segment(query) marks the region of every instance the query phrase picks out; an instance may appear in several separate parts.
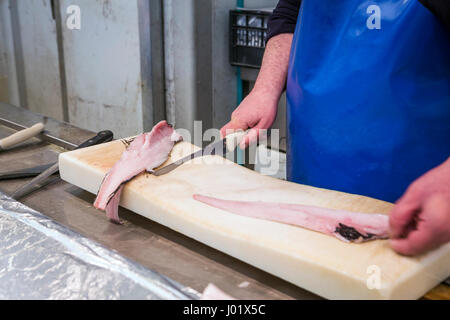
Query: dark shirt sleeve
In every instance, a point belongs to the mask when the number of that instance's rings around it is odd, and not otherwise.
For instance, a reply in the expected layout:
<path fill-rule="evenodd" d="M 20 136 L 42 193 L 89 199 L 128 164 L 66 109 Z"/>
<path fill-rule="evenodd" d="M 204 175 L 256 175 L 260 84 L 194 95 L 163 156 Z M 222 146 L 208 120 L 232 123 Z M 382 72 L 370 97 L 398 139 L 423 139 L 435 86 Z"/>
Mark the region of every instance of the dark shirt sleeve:
<path fill-rule="evenodd" d="M 279 0 L 278 4 L 270 17 L 268 23 L 268 32 L 267 41 L 271 38 L 279 34 L 286 33 L 294 33 L 295 29 L 300 6 L 301 4 L 301 0 Z"/>
<path fill-rule="evenodd" d="M 450 1 L 448 0 L 418 0 L 427 8 L 443 23 L 447 30 L 448 31 L 450 32 Z"/>
<path fill-rule="evenodd" d="M 279 1 L 268 22 L 268 32 L 267 41 L 271 38 L 282 33 L 294 33 L 298 15 L 301 4 L 301 0 L 279 0 Z M 422 4 L 432 12 L 444 25 L 449 32 L 450 30 L 450 0 L 419 0 Z"/>

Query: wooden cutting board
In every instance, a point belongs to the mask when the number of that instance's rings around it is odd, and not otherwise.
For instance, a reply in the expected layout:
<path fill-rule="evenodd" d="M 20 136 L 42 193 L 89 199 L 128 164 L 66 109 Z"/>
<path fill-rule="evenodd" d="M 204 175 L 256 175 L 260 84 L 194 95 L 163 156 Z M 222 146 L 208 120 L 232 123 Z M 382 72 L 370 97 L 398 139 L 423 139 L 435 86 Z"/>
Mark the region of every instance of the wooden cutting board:
<path fill-rule="evenodd" d="M 235 215 L 193 200 L 191 195 L 198 193 L 226 199 L 294 203 L 370 213 L 388 213 L 393 204 L 369 198 L 292 183 L 264 176 L 217 156 L 209 156 L 202 159 L 194 159 L 168 174 L 158 177 L 143 173 L 127 184 L 122 195 L 121 206 L 126 208 L 281 278 L 326 298 L 335 299 L 418 299 L 450 275 L 450 243 L 422 256 L 411 258 L 400 256 L 390 249 L 387 239 L 358 244 L 345 243 L 335 238 L 316 232 L 293 226 Z M 59 158 L 60 173 L 63 180 L 96 194 L 104 176 L 125 150 L 125 146 L 120 140 L 109 143 L 61 154 Z M 183 141 L 175 146 L 167 164 L 199 149 Z"/>

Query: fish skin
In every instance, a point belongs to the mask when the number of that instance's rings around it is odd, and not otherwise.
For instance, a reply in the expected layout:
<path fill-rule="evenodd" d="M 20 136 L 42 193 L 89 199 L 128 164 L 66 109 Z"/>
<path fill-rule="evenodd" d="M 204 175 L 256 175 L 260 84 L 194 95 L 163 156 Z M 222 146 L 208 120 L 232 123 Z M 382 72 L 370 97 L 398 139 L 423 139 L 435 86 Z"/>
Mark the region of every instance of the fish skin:
<path fill-rule="evenodd" d="M 301 227 L 333 236 L 343 241 L 358 243 L 378 239 L 385 239 L 389 237 L 389 231 L 388 216 L 383 214 L 375 214 L 352 212 L 319 207 L 295 204 L 273 203 L 258 201 L 241 201 L 225 200 L 198 194 L 194 194 L 192 198 L 206 204 L 232 213 L 244 216 L 272 221 Z"/>
<path fill-rule="evenodd" d="M 95 209 L 106 210 L 107 217 L 117 223 L 121 223 L 118 214 L 118 206 L 120 201 L 120 197 L 124 184 L 132 179 L 136 176 L 145 171 L 151 172 L 166 161 L 175 143 L 182 139 L 180 135 L 176 133 L 172 126 L 164 120 L 153 127 L 151 132 L 141 134 L 132 141 L 119 159 L 105 176 L 101 185 L 94 204 Z"/>
<path fill-rule="evenodd" d="M 122 184 L 119 188 L 114 194 L 108 203 L 105 209 L 107 217 L 113 222 L 117 224 L 122 224 L 122 222 L 119 217 L 118 212 L 118 210 L 120 202 L 121 195 L 123 190 L 124 184 Z"/>

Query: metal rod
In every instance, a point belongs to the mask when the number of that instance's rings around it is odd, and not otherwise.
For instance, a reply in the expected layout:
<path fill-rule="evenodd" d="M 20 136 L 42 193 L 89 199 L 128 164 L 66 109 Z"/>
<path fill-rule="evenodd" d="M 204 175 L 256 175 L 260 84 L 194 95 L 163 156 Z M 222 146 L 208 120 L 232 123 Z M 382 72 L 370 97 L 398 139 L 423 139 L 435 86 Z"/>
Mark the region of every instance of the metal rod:
<path fill-rule="evenodd" d="M 28 194 L 38 185 L 45 182 L 49 177 L 59 170 L 59 166 L 58 162 L 55 164 L 35 178 L 18 189 L 11 195 L 12 198 L 17 200 L 24 196 Z"/>
<path fill-rule="evenodd" d="M 78 146 L 75 144 L 67 141 L 56 137 L 47 133 L 45 130 L 44 132 L 37 135 L 36 138 L 40 139 L 47 142 L 60 146 L 68 150 L 72 150 L 76 148 Z M 28 128 L 24 126 L 9 120 L 2 118 L 0 118 L 0 124 L 4 125 L 15 130 L 22 130 Z"/>

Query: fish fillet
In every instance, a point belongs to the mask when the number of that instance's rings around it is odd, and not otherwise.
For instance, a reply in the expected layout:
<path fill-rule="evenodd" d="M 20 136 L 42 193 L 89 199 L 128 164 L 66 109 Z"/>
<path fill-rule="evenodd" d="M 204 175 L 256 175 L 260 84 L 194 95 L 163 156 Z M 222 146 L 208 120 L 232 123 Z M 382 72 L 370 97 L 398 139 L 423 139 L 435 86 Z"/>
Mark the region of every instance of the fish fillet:
<path fill-rule="evenodd" d="M 198 201 L 217 208 L 236 214 L 249 217 L 268 220 L 297 226 L 316 231 L 336 237 L 341 240 L 347 242 L 362 242 L 377 239 L 383 239 L 388 238 L 388 216 L 383 214 L 373 214 L 352 212 L 305 205 L 261 202 L 262 201 L 252 202 L 224 200 L 202 195 L 195 194 L 193 198 Z"/>
<path fill-rule="evenodd" d="M 136 137 L 129 145 L 120 158 L 106 175 L 102 183 L 94 203 L 94 207 L 101 210 L 106 210 L 107 217 L 115 222 L 120 223 L 118 215 L 118 209 L 120 198 L 124 183 L 125 183 L 144 171 L 152 172 L 156 168 L 165 162 L 175 143 L 181 140 L 181 136 L 165 121 L 161 121 L 148 133 L 144 133 Z"/>

